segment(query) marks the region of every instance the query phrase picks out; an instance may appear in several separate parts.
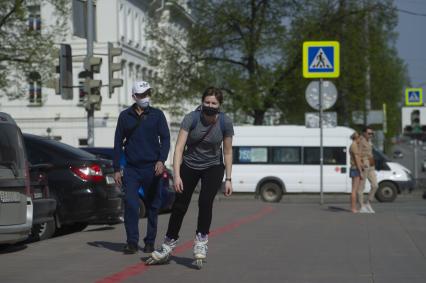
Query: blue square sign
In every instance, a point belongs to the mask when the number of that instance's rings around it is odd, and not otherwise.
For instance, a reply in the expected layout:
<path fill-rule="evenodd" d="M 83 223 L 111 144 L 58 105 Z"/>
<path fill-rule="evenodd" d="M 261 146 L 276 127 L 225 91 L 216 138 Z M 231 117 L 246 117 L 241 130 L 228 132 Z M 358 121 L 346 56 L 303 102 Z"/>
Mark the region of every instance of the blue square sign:
<path fill-rule="evenodd" d="M 308 68 L 309 72 L 333 72 L 334 70 L 334 54 L 333 47 L 326 46 L 322 47 L 317 46 L 313 46 L 308 48 L 308 58 L 309 66 Z"/>
<path fill-rule="evenodd" d="M 405 101 L 407 106 L 419 106 L 423 105 L 423 92 L 422 88 L 406 88 L 405 93 Z"/>
<path fill-rule="evenodd" d="M 306 78 L 338 78 L 340 74 L 340 47 L 339 42 L 335 41 L 308 41 L 303 43 L 303 76 Z"/>

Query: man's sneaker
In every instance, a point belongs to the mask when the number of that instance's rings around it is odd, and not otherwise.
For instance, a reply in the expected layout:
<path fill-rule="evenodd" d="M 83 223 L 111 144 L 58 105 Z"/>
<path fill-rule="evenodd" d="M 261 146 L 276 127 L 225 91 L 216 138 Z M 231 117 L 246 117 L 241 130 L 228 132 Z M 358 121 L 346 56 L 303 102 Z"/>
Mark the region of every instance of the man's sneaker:
<path fill-rule="evenodd" d="M 123 251 L 124 254 L 134 254 L 138 252 L 138 245 L 130 243 L 127 243 L 124 248 Z"/>
<path fill-rule="evenodd" d="M 370 213 L 369 209 L 364 205 L 365 206 L 363 206 L 360 208 L 359 213 Z"/>
<path fill-rule="evenodd" d="M 365 206 L 366 208 L 369 212 L 370 213 L 375 213 L 375 212 L 372 208 L 370 204 L 371 203 L 367 203 Z"/>
<path fill-rule="evenodd" d="M 154 250 L 154 244 L 152 243 L 146 243 L 143 249 L 143 252 L 146 253 L 152 253 Z"/>

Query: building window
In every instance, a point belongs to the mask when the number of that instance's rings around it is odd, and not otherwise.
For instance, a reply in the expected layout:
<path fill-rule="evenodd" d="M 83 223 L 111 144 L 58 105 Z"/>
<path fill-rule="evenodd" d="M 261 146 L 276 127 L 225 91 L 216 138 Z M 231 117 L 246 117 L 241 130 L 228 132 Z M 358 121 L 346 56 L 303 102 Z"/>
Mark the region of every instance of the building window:
<path fill-rule="evenodd" d="M 133 38 L 131 37 L 133 36 L 132 31 L 132 13 L 131 9 L 128 9 L 127 14 L 126 20 L 127 18 L 126 28 L 127 41 L 131 46 Z"/>
<path fill-rule="evenodd" d="M 42 103 L 42 87 L 41 78 L 40 74 L 36 72 L 31 72 L 28 78 L 29 88 L 28 87 L 29 92 L 29 96 L 28 94 L 29 99 L 29 103 L 32 105 L 41 105 Z"/>
<path fill-rule="evenodd" d="M 125 37 L 125 18 L 124 5 L 122 4 L 120 5 L 119 16 L 119 22 L 118 20 L 119 26 L 119 32 L 120 40 L 123 41 L 124 41 Z"/>
<path fill-rule="evenodd" d="M 144 67 L 142 69 L 142 80 L 147 80 L 147 69 L 148 68 Z"/>
<path fill-rule="evenodd" d="M 29 31 L 35 31 L 40 32 L 41 30 L 41 21 L 40 10 L 40 6 L 31 6 L 27 8 L 29 13 L 28 18 L 28 27 Z"/>

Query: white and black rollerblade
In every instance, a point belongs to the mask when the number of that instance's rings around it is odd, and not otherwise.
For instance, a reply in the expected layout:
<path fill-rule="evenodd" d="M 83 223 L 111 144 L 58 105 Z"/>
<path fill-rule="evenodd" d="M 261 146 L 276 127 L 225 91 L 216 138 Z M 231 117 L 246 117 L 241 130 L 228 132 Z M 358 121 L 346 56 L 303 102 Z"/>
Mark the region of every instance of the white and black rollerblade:
<path fill-rule="evenodd" d="M 178 241 L 173 239 L 170 239 L 166 237 L 160 249 L 156 250 L 155 251 L 151 253 L 151 256 L 144 262 L 148 265 L 161 264 L 167 263 L 169 260 L 172 252 L 176 246 Z"/>
<path fill-rule="evenodd" d="M 203 264 L 206 260 L 208 248 L 208 235 L 203 235 L 200 233 L 198 233 L 195 238 L 194 242 L 193 251 L 195 262 L 194 262 L 198 269 L 202 269 Z"/>

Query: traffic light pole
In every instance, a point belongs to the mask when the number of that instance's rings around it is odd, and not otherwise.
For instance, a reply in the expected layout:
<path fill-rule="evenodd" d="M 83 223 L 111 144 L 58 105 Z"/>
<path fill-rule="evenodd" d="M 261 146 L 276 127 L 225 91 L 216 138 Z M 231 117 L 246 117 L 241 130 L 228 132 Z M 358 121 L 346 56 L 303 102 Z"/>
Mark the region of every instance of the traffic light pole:
<path fill-rule="evenodd" d="M 94 38 L 93 29 L 94 24 L 93 11 L 93 0 L 87 0 L 86 5 L 87 3 L 87 18 L 88 16 L 87 23 L 87 59 L 91 58 L 93 55 L 93 36 Z M 89 103 L 87 110 L 87 127 L 88 133 L 87 140 L 88 146 L 93 147 L 94 145 L 94 104 Z M 92 79 L 89 75 L 86 79 Z M 92 95 L 88 92 L 88 96 Z M 90 69 L 85 71 L 91 71 Z"/>
<path fill-rule="evenodd" d="M 323 78 L 320 78 L 319 83 L 319 118 L 320 138 L 320 205 L 324 205 L 323 190 L 323 118 L 322 120 L 323 112 L 322 91 Z"/>
<path fill-rule="evenodd" d="M 418 178 L 418 159 L 417 155 L 418 151 L 418 145 L 419 141 L 417 138 L 413 140 L 413 151 L 414 159 L 413 157 L 414 165 L 413 171 L 414 175 L 415 182 Z"/>

